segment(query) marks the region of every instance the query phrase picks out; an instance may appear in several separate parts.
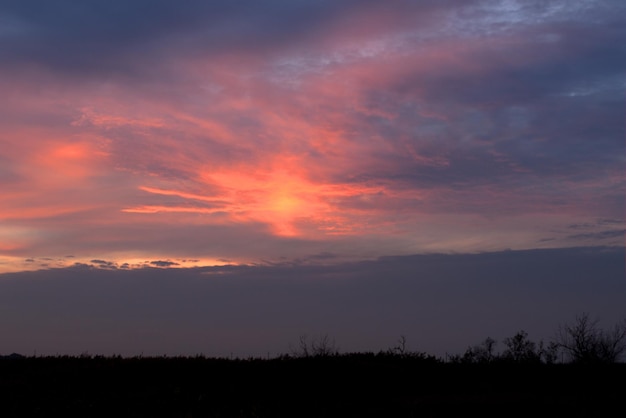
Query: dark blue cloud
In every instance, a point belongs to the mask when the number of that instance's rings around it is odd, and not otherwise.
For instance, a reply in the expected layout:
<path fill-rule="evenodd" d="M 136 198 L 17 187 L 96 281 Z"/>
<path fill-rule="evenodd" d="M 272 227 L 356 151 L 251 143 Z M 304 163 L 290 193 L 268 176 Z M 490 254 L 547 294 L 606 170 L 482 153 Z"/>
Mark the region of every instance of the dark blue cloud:
<path fill-rule="evenodd" d="M 89 0 L 78 3 L 71 1 L 48 2 L 44 1 L 3 1 L 0 8 L 5 17 L 5 26 L 15 28 L 0 40 L 4 65 L 15 63 L 38 63 L 55 70 L 74 74 L 89 73 L 116 75 L 137 73 L 144 64 L 146 70 L 169 54 L 175 55 L 175 50 L 193 50 L 207 53 L 234 50 L 253 51 L 279 47 L 310 37 L 326 24 L 349 13 L 352 8 L 367 7 L 373 1 L 311 1 L 297 2 L 278 0 L 259 2 L 251 0 L 234 1 L 209 1 L 191 0 L 186 2 L 141 0 L 132 2 Z"/>
<path fill-rule="evenodd" d="M 150 265 L 158 267 L 169 267 L 178 266 L 181 264 L 180 263 L 169 261 L 157 260 L 155 261 L 150 261 Z"/>
<path fill-rule="evenodd" d="M 96 265 L 100 268 L 109 269 L 117 269 L 117 263 L 109 261 L 96 259 L 90 260 L 90 262 Z"/>
<path fill-rule="evenodd" d="M 592 239 L 597 240 L 617 238 L 622 238 L 622 239 L 626 237 L 626 230 L 606 230 L 604 231 L 596 232 L 592 232 L 577 234 L 570 235 L 568 238 L 575 240 L 584 239 Z"/>
<path fill-rule="evenodd" d="M 393 122 L 368 114 L 359 119 L 362 136 L 375 132 L 397 147 L 389 155 L 381 154 L 377 170 L 356 174 L 359 178 L 404 181 L 409 187 L 428 188 L 446 187 L 469 190 L 486 186 L 500 192 L 515 190 L 529 199 L 535 198 L 546 203 L 576 202 L 576 184 L 599 184 L 595 189 L 585 188 L 613 217 L 624 211 L 623 184 L 615 183 L 623 163 L 625 130 L 623 121 L 626 56 L 624 48 L 626 33 L 623 14 L 603 15 L 602 24 L 579 16 L 557 23 L 534 25 L 528 23 L 513 27 L 501 36 L 511 38 L 506 49 L 496 39 L 484 38 L 484 46 L 467 52 L 459 51 L 459 66 L 448 65 L 426 73 L 419 71 L 393 79 L 386 87 L 369 90 L 366 102 L 370 109 L 380 109 L 395 116 Z M 407 144 L 426 159 L 440 160 L 448 164 L 424 164 L 405 151 Z M 527 195 L 531 190 L 537 197 Z"/>
<path fill-rule="evenodd" d="M 82 353 L 165 354 L 254 355 L 277 354 L 289 351 L 289 344 L 297 343 L 299 335 L 330 334 L 344 351 L 387 349 L 403 334 L 412 348 L 438 354 L 462 352 L 468 346 L 489 336 L 501 340 L 524 328 L 534 340 L 552 338 L 559 324 L 571 320 L 577 313 L 586 312 L 610 325 L 625 316 L 624 248 L 573 248 L 556 250 L 511 251 L 492 253 L 447 255 L 439 254 L 381 258 L 375 261 L 336 264 L 331 266 L 282 264 L 275 265 L 210 267 L 187 269 L 144 268 L 137 270 L 105 270 L 86 265 L 69 268 L 0 275 L 0 301 L 4 314 L 0 326 L 4 340 L 3 351 L 30 354 Z"/>

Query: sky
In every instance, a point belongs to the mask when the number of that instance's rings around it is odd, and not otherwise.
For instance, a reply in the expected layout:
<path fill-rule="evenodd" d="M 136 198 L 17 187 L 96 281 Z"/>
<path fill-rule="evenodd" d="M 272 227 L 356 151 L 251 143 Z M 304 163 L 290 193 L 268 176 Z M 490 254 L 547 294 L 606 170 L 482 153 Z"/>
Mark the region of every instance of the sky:
<path fill-rule="evenodd" d="M 198 351 L 207 334 L 226 343 L 218 351 L 274 350 L 305 333 L 331 332 L 353 349 L 395 343 L 385 329 L 415 337 L 437 351 L 489 330 L 482 313 L 468 314 L 465 325 L 449 326 L 470 307 L 458 289 L 472 286 L 466 297 L 491 305 L 490 315 L 500 316 L 503 302 L 519 284 L 528 298 L 506 316 L 512 325 L 525 317 L 543 337 L 551 326 L 585 309 L 614 321 L 626 315 L 618 300 L 626 298 L 624 272 L 626 123 L 626 5 L 623 1 L 405 0 L 240 0 L 236 1 L 0 0 L 0 289 L 6 296 L 3 326 L 19 351 L 57 352 L 84 345 L 85 349 L 119 352 L 185 352 L 184 345 Z M 418 290 L 430 325 L 396 318 L 392 311 Z M 533 320 L 530 305 L 549 296 L 554 299 L 535 315 L 549 315 L 549 322 Z M 493 285 L 515 253 L 510 282 Z M 201 308 L 200 294 L 218 303 L 220 309 Z M 366 319 L 377 313 L 379 326 L 366 330 Z M 210 333 L 200 324 L 208 315 L 215 317 Z M 173 318 L 162 327 L 164 309 L 165 300 Z M 136 302 L 152 313 L 141 317 L 133 307 Z M 252 332 L 251 311 L 263 322 Z M 598 302 L 596 291 L 616 304 Z M 277 308 L 274 313 L 262 311 L 265 302 Z M 90 328 L 86 312 L 97 308 Z M 179 331 L 180 346 L 168 346 Z M 439 306 L 449 306 L 450 314 L 439 315 Z M 248 308 L 236 299 L 241 290 Z M 348 294 L 368 295 L 353 301 Z M 153 296 L 142 299 L 141 288 Z"/>

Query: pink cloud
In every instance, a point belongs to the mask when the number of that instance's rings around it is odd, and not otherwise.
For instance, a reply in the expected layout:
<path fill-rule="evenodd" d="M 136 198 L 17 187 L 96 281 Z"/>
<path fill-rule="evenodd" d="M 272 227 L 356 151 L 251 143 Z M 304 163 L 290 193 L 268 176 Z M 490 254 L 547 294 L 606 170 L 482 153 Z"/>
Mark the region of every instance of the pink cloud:
<path fill-rule="evenodd" d="M 459 36 L 454 27 L 435 29 L 443 12 L 434 7 L 420 16 L 378 5 L 328 23 L 327 30 L 306 40 L 300 49 L 287 45 L 267 53 L 249 49 L 175 54 L 164 47 L 165 59 L 149 73 L 166 81 L 119 78 L 84 80 L 53 79 L 41 69 L 2 82 L 3 139 L 0 160 L 12 162 L 0 171 L 2 181 L 0 219 L 23 228 L 4 235 L 2 252 L 35 256 L 27 251 L 76 252 L 90 239 L 94 240 L 91 258 L 101 259 L 100 252 L 148 251 L 165 260 L 176 249 L 132 235 L 158 228 L 175 238 L 177 229 L 191 233 L 199 226 L 233 232 L 226 240 L 245 240 L 244 228 L 279 254 L 294 254 L 285 242 L 304 242 L 302 252 L 317 251 L 327 244 L 346 248 L 372 239 L 367 254 L 376 253 L 378 239 L 385 241 L 381 252 L 438 248 L 473 249 L 535 245 L 555 211 L 565 218 L 613 216 L 614 209 L 603 211 L 595 197 L 623 189 L 623 180 L 613 169 L 604 184 L 597 178 L 571 180 L 571 173 L 547 176 L 551 166 L 512 148 L 511 142 L 544 147 L 530 127 L 539 119 L 528 104 L 487 96 L 491 82 L 513 89 L 525 90 L 499 74 L 524 74 L 526 67 L 550 61 L 558 43 L 528 43 L 529 30 L 503 31 L 496 36 Z M 499 118 L 512 104 L 525 111 L 518 114 L 520 130 L 512 130 Z M 186 251 L 201 253 L 202 237 L 192 237 Z M 503 232 L 473 235 L 495 223 Z M 533 224 L 540 225 L 529 234 L 513 224 Z M 36 224 L 41 236 L 26 233 Z M 544 171 L 534 174 L 539 164 Z"/>

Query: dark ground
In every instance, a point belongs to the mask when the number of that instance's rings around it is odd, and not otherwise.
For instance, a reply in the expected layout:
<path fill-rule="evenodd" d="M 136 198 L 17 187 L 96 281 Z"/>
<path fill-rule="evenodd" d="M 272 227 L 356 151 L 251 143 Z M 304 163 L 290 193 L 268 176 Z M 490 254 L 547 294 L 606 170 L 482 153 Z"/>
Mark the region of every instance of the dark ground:
<path fill-rule="evenodd" d="M 234 360 L 203 358 L 52 357 L 0 358 L 0 417 L 344 417 L 451 417 L 462 416 L 499 417 L 592 417 L 621 416 L 626 406 L 626 363 L 588 367 L 571 364 L 452 364 L 419 357 L 364 353 L 325 357 Z"/>

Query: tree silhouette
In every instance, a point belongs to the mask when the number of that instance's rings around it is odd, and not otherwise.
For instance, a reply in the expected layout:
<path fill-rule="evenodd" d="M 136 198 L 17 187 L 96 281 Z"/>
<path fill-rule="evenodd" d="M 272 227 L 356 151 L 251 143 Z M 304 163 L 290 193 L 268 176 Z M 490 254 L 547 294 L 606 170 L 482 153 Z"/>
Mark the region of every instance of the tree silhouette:
<path fill-rule="evenodd" d="M 598 320 L 591 320 L 588 313 L 584 313 L 576 317 L 574 324 L 565 324 L 560 326 L 556 337 L 558 346 L 563 352 L 569 356 L 572 362 L 585 364 L 608 363 L 615 363 L 626 350 L 626 321 L 616 325 L 612 330 L 604 330 L 598 327 Z"/>
<path fill-rule="evenodd" d="M 407 342 L 405 335 L 401 335 L 397 342 L 399 344 L 398 345 L 390 349 L 389 352 L 400 356 L 405 356 L 407 353 L 408 355 Z"/>
<path fill-rule="evenodd" d="M 487 337 L 481 344 L 470 347 L 466 350 L 462 357 L 458 358 L 452 358 L 452 361 L 466 363 L 489 363 L 498 358 L 497 353 L 495 353 L 495 347 L 497 343 L 494 339 Z"/>
<path fill-rule="evenodd" d="M 532 341 L 528 339 L 528 334 L 523 330 L 521 330 L 512 337 L 503 339 L 503 342 L 506 348 L 502 354 L 502 358 L 506 360 L 521 363 L 539 362 L 542 360 L 536 344 Z"/>

